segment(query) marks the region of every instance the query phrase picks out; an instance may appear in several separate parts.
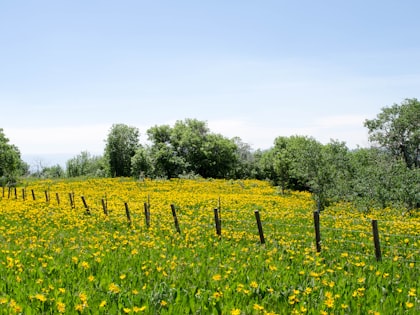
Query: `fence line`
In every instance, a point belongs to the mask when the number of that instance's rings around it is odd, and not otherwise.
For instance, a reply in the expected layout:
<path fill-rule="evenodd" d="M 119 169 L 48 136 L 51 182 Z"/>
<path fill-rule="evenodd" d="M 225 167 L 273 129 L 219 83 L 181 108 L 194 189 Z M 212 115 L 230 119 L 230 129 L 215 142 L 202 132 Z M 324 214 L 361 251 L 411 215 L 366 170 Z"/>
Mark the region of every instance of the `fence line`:
<path fill-rule="evenodd" d="M 321 231 L 339 231 L 343 233 L 360 233 L 373 236 L 373 245 L 377 261 L 382 260 L 380 237 L 396 237 L 416 239 L 420 239 L 420 235 L 396 234 L 380 232 L 377 220 L 350 218 L 328 215 L 315 211 L 314 213 L 315 240 L 314 244 L 317 252 L 321 252 L 321 244 L 325 247 L 328 252 L 334 252 L 330 248 L 327 243 L 323 243 L 321 237 Z M 220 219 L 221 211 L 216 208 L 214 210 L 214 221 L 205 216 L 212 212 L 206 212 L 201 215 L 177 213 L 176 205 L 172 204 L 170 206 L 172 211 L 173 223 L 178 234 L 182 234 L 179 219 L 187 218 L 187 221 L 181 223 L 182 227 L 187 227 L 191 225 L 197 226 L 197 220 L 191 220 L 191 218 L 207 221 L 207 223 L 202 223 L 198 226 L 216 229 L 216 235 L 221 236 L 223 231 L 243 233 L 242 237 L 250 233 L 249 229 L 245 230 L 241 230 L 231 227 L 228 223 L 243 223 L 250 226 L 254 226 L 253 230 L 255 231 L 255 221 L 251 220 L 246 220 Z M 325 227 L 320 228 L 320 223 L 324 218 L 354 221 L 362 222 L 366 224 L 371 221 L 372 227 L 372 231 L 368 231 L 368 225 L 366 231 L 354 230 L 348 230 L 343 228 Z M 266 241 L 264 231 L 264 227 L 268 227 L 269 230 L 276 227 L 297 227 L 301 229 L 305 228 L 310 229 L 309 225 L 273 222 L 264 223 L 258 210 L 254 210 L 258 233 L 260 238 L 260 243 L 265 245 Z M 81 198 L 85 212 L 85 214 L 92 215 L 92 210 L 99 212 L 103 210 L 104 214 L 108 215 L 108 211 L 112 212 L 116 211 L 108 209 L 108 200 L 101 199 L 102 207 L 100 211 L 97 207 L 91 208 L 82 194 Z M 420 250 L 413 246 L 407 247 L 394 246 L 386 244 L 381 247 L 391 254 L 395 250 L 400 250 L 413 255 Z M 124 201 L 125 213 L 130 227 L 132 224 L 132 218 L 139 218 L 143 216 L 137 213 L 131 214 L 128 203 Z M 332 241 L 335 244 L 346 243 L 359 245 L 363 248 L 370 248 L 372 244 L 344 239 Z M 147 228 L 150 223 L 150 195 L 148 195 L 147 202 L 143 203 L 145 211 L 144 213 Z M 169 218 L 160 213 L 158 224 L 171 224 Z M 74 191 L 69 194 L 70 205 L 72 209 L 76 209 L 76 201 L 74 197 Z M 52 203 L 49 190 L 44 190 L 46 204 Z M 12 198 L 12 192 L 10 188 L 7 199 L 18 200 L 17 190 L 13 189 L 15 198 Z M 289 234 L 285 237 L 296 237 L 298 241 L 302 241 L 303 234 Z M 34 190 L 32 188 L 32 201 L 39 204 L 42 199 L 36 199 Z M 391 223 L 396 224 L 403 221 L 380 220 L 381 223 Z M 413 263 L 418 263 L 419 261 L 400 258 L 397 260 Z M 22 197 L 23 201 L 30 201 L 26 198 L 25 189 L 22 189 Z M 59 194 L 55 193 L 57 205 L 61 207 Z M 142 202 L 131 200 L 130 202 L 136 205 L 142 204 Z M 222 211 L 230 213 L 236 212 L 236 210 L 226 209 Z M 286 215 L 279 219 L 286 220 L 290 218 Z M 270 235 L 274 236 L 274 243 L 277 233 L 273 232 Z M 309 219 L 309 216 L 306 215 L 300 219 Z M 94 200 L 93 205 L 100 204 Z M 350 251 L 341 251 L 344 253 L 350 253 Z M 394 259 L 391 257 L 385 257 L 385 259 Z M 115 195 L 120 202 L 122 199 Z M 366 253 L 358 253 L 361 255 L 366 255 Z M 270 215 L 270 220 L 275 219 Z M 291 219 L 297 219 L 294 215 Z M 220 197 L 218 204 L 220 208 Z M 3 189 L 3 199 L 5 198 Z M 143 207 L 134 207 L 140 209 Z M 304 235 L 308 238 L 310 235 Z M 417 225 L 414 221 L 413 225 Z"/>

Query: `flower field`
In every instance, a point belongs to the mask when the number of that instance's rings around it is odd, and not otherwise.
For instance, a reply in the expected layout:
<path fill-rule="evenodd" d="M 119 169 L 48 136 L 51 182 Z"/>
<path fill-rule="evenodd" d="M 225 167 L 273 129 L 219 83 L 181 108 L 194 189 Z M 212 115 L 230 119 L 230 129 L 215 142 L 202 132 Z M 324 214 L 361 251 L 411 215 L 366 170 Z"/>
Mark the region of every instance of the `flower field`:
<path fill-rule="evenodd" d="M 0 197 L 0 314 L 280 314 L 420 314 L 420 218 L 416 216 L 401 216 L 390 210 L 366 215 L 352 209 L 351 205 L 337 205 L 320 213 L 321 252 L 317 252 L 314 228 L 314 204 L 309 194 L 293 192 L 283 195 L 266 182 L 253 180 L 236 181 L 222 180 L 169 180 L 93 179 L 89 180 L 32 181 L 13 190 L 4 189 Z M 378 220 L 381 260 L 377 261 L 372 233 L 372 219 Z M 260 215 L 265 244 L 261 243 L 255 211 Z M 216 222 L 220 223 L 218 236 L 216 232 Z M 176 212 L 177 227 L 172 211 Z"/>

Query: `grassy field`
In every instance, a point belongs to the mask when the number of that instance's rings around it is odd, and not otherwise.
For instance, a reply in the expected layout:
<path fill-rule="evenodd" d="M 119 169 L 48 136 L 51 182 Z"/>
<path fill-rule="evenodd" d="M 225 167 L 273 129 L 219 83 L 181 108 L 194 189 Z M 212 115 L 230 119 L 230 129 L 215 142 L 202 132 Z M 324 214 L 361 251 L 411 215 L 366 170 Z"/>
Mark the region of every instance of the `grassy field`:
<path fill-rule="evenodd" d="M 309 193 L 289 193 L 281 196 L 275 187 L 261 181 L 196 180 L 136 181 L 126 179 L 97 179 L 78 181 L 34 181 L 0 195 L 0 314 L 276 314 L 420 314 L 420 217 L 399 215 L 390 209 L 367 215 L 356 211 L 349 205 L 337 205 L 321 213 L 321 253 L 316 252 L 313 217 L 314 205 Z M 371 219 L 377 219 L 383 260 L 377 262 L 372 237 Z M 254 210 L 259 210 L 266 244 L 261 244 Z M 220 208 L 221 236 L 216 235 L 214 208 Z M 150 228 L 145 225 L 145 202 L 150 212 Z M 179 232 L 175 227 L 171 204 L 176 211 L 179 224 Z M 70 194 L 74 199 L 74 207 L 70 202 Z M 109 214 L 104 213 L 104 203 Z M 82 195 L 88 208 L 82 203 Z"/>

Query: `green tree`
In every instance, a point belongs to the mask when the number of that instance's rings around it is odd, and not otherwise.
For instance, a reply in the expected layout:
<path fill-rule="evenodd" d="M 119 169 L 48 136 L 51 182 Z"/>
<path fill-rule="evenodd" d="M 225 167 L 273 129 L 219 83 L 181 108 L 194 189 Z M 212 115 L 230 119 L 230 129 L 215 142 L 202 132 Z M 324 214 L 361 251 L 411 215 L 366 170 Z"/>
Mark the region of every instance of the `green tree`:
<path fill-rule="evenodd" d="M 420 102 L 414 98 L 412 99 L 407 99 L 400 104 L 395 104 L 390 107 L 384 107 L 378 115 L 376 119 L 366 120 L 364 124 L 369 130 L 369 140 L 388 150 L 394 156 L 402 158 L 408 167 L 420 167 Z"/>
<path fill-rule="evenodd" d="M 122 124 L 114 124 L 110 130 L 106 141 L 105 152 L 105 157 L 108 163 L 110 175 L 114 177 L 127 176 L 131 176 L 131 160 L 140 146 L 139 139 L 139 132 L 137 128 Z"/>
<path fill-rule="evenodd" d="M 172 140 L 172 128 L 168 125 L 163 125 L 159 126 L 153 126 L 147 130 L 148 140 L 152 142 L 152 144 L 149 151 L 151 163 L 153 167 L 153 176 L 155 177 L 172 178 L 186 172 L 187 164 L 184 158 L 178 154 L 173 145 Z"/>
<path fill-rule="evenodd" d="M 141 147 L 139 148 L 138 148 L 135 154 L 132 159 L 132 175 L 136 177 L 142 178 L 143 177 L 153 177 L 154 175 L 154 167 L 150 149 L 146 147 Z"/>
<path fill-rule="evenodd" d="M 0 180 L 5 184 L 14 184 L 16 181 L 18 176 L 22 175 L 23 170 L 25 165 L 21 158 L 20 151 L 16 146 L 9 143 L 9 139 L 6 137 L 2 128 L 0 128 Z"/>
<path fill-rule="evenodd" d="M 89 176 L 94 177 L 104 177 L 106 174 L 106 164 L 103 157 L 99 156 L 93 156 L 87 151 L 83 151 L 79 154 L 66 162 L 66 171 L 68 177 Z"/>

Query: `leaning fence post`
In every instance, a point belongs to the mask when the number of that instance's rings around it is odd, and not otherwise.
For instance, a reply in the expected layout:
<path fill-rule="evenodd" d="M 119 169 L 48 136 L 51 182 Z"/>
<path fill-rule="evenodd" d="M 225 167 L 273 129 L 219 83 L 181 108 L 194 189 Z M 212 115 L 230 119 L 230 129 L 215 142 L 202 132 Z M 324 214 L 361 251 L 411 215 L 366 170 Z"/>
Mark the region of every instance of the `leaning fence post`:
<path fill-rule="evenodd" d="M 173 215 L 175 227 L 178 233 L 181 233 L 178 220 L 174 204 L 171 204 L 172 215 Z"/>
<path fill-rule="evenodd" d="M 33 189 L 31 189 L 32 197 L 34 201 L 36 200 L 35 193 Z"/>
<path fill-rule="evenodd" d="M 219 211 L 217 207 L 216 209 L 215 207 L 214 212 L 215 226 L 216 230 L 216 234 L 219 236 L 221 236 L 221 227 L 219 215 Z"/>
<path fill-rule="evenodd" d="M 377 261 L 381 261 L 381 255 L 380 242 L 378 229 L 377 220 L 372 220 L 372 225 L 373 237 L 375 249 L 375 253 L 376 259 Z"/>
<path fill-rule="evenodd" d="M 129 209 L 128 204 L 127 202 L 123 203 L 125 204 L 125 209 L 128 222 L 131 227 L 132 222 L 131 219 L 131 217 Z"/>
<path fill-rule="evenodd" d="M 261 244 L 265 244 L 265 240 L 262 226 L 259 212 L 260 211 L 256 210 L 254 212 L 256 218 L 258 230 L 259 231 L 259 235 Z"/>
<path fill-rule="evenodd" d="M 84 206 L 86 210 L 86 214 L 90 215 L 91 213 L 89 208 L 87 204 L 84 196 L 81 196 L 81 198 L 83 202 Z"/>
<path fill-rule="evenodd" d="M 317 252 L 321 252 L 321 243 L 320 228 L 320 224 L 319 211 L 314 211 L 313 215 L 314 217 L 315 239 L 316 237 L 316 248 Z"/>
<path fill-rule="evenodd" d="M 49 194 L 47 190 L 45 190 L 45 194 L 46 202 L 49 202 L 50 198 L 49 199 Z"/>

